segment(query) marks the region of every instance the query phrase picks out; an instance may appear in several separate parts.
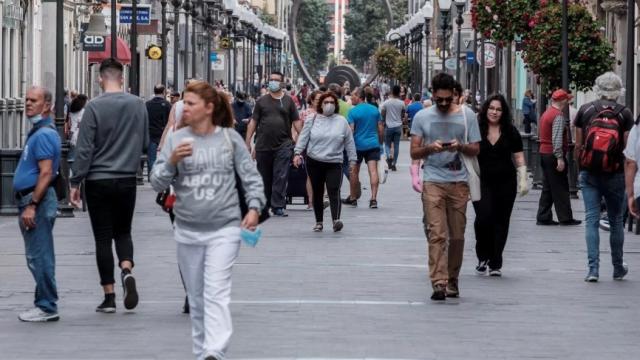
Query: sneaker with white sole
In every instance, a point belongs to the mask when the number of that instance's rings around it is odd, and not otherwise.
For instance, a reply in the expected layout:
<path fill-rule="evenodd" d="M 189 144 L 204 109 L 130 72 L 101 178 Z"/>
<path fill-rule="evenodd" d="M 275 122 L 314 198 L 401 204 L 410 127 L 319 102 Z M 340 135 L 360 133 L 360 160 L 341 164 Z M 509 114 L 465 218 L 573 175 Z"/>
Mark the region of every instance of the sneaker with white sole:
<path fill-rule="evenodd" d="M 19 320 L 25 322 L 47 322 L 58 321 L 59 317 L 58 313 L 48 313 L 37 307 L 36 307 L 18 315 Z"/>
<path fill-rule="evenodd" d="M 125 309 L 129 310 L 133 309 L 137 306 L 138 302 L 138 296 L 136 288 L 136 284 L 135 279 L 131 273 L 129 269 L 124 269 L 122 273 L 122 282 L 124 293 L 124 301 L 123 299 Z"/>
<path fill-rule="evenodd" d="M 489 276 L 496 277 L 501 277 L 502 275 L 501 269 L 490 269 L 489 272 Z"/>
<path fill-rule="evenodd" d="M 625 263 L 624 262 L 621 266 L 621 268 L 616 271 L 614 271 L 613 279 L 616 280 L 623 280 L 623 279 L 628 273 L 628 269 L 629 271 L 628 265 Z"/>
<path fill-rule="evenodd" d="M 103 302 L 97 307 L 95 311 L 97 312 L 106 313 L 116 313 L 115 293 L 108 293 L 110 294 L 105 294 L 105 296 Z"/>
<path fill-rule="evenodd" d="M 480 275 L 485 275 L 487 271 L 488 267 L 488 261 L 484 260 L 485 261 L 479 261 L 479 262 L 475 269 L 476 273 Z"/>

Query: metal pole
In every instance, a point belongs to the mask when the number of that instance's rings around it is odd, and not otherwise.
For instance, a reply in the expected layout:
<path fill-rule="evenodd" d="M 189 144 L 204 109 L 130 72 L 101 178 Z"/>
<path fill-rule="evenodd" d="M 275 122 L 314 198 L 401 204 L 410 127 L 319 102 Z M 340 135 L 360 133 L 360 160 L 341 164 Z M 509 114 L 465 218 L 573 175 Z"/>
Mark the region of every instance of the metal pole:
<path fill-rule="evenodd" d="M 205 67 L 207 74 L 207 80 L 209 84 L 213 85 L 212 79 L 211 58 L 210 60 L 211 52 L 211 39 L 213 35 L 210 33 L 210 29 L 208 25 L 206 28 L 205 26 L 205 34 L 207 38 L 207 49 L 205 62 L 206 66 Z"/>
<path fill-rule="evenodd" d="M 510 40 L 507 44 L 507 49 L 505 65 L 506 69 L 506 87 L 505 92 L 507 102 L 512 109 L 514 109 L 512 102 L 512 68 L 511 64 L 512 56 L 512 44 Z"/>
<path fill-rule="evenodd" d="M 462 17 L 463 6 L 457 6 L 458 14 L 456 21 L 457 26 L 458 24 L 457 33 L 457 39 L 456 62 L 456 80 L 460 81 L 461 83 L 460 76 L 460 62 L 461 40 L 461 28 L 464 21 Z"/>
<path fill-rule="evenodd" d="M 167 84 L 167 42 L 166 15 L 166 11 L 167 1 L 163 0 L 161 2 L 162 11 L 161 12 L 161 33 L 162 31 L 161 38 L 162 56 L 161 71 L 161 82 L 166 88 Z"/>
<path fill-rule="evenodd" d="M 195 7 L 192 10 L 192 25 L 191 44 L 192 49 L 191 58 L 192 62 L 191 67 L 191 78 L 196 78 L 197 56 L 196 57 L 197 51 L 197 27 L 196 29 L 197 24 L 196 20 L 197 14 Z"/>
<path fill-rule="evenodd" d="M 430 80 L 429 75 L 429 64 L 430 46 L 429 42 L 430 32 L 430 19 L 426 18 L 425 19 L 424 30 L 426 42 L 426 54 L 425 65 L 424 88 L 428 90 Z"/>
<path fill-rule="evenodd" d="M 137 49 L 137 0 L 132 0 L 132 19 L 130 37 L 131 66 L 130 71 L 130 83 L 131 93 L 136 96 L 139 95 L 138 80 L 138 72 Z"/>
<path fill-rule="evenodd" d="M 635 68 L 634 56 L 636 52 L 634 48 L 635 46 L 635 5 L 634 0 L 627 0 L 627 45 L 626 68 L 626 75 L 625 86 L 626 90 L 625 99 L 625 104 L 631 111 L 633 114 L 635 105 L 634 103 L 635 99 L 634 94 L 634 78 Z"/>
<path fill-rule="evenodd" d="M 257 52 L 257 60 L 258 82 L 258 90 L 256 94 L 257 96 L 260 92 L 260 90 L 262 83 L 262 77 L 261 58 L 262 36 L 262 32 L 259 31 L 257 35 L 257 45 L 258 43 Z"/>
<path fill-rule="evenodd" d="M 191 6 L 190 8 L 190 3 L 188 0 L 184 2 L 183 8 L 185 11 L 185 34 L 184 38 L 185 44 L 184 43 L 183 65 L 183 71 L 184 83 L 189 77 L 189 18 Z"/>
<path fill-rule="evenodd" d="M 562 31 L 561 29 L 562 43 L 562 88 L 568 91 L 569 85 L 569 80 L 568 57 L 568 0 L 562 0 Z"/>
<path fill-rule="evenodd" d="M 447 40 L 448 18 L 448 12 L 446 12 L 442 11 L 443 17 L 443 23 L 442 27 L 443 33 L 443 38 L 442 59 L 442 71 L 445 72 L 446 70 L 445 64 L 446 56 Z"/>
<path fill-rule="evenodd" d="M 173 29 L 174 41 L 173 46 L 174 50 L 173 59 L 173 86 L 175 91 L 179 91 L 179 74 L 178 76 L 179 68 L 179 8 L 181 4 L 181 0 L 173 0 L 174 12 L 174 25 Z"/>
<path fill-rule="evenodd" d="M 117 52 L 117 5 L 116 0 L 111 0 L 111 58 L 118 59 Z M 64 1 L 58 1 L 59 3 Z"/>
<path fill-rule="evenodd" d="M 478 105 L 476 100 L 476 96 L 478 88 L 478 77 L 477 79 L 478 71 L 478 62 L 476 58 L 477 56 L 477 42 L 478 40 L 477 31 L 474 30 L 473 39 L 473 47 L 474 61 L 472 65 L 472 102 L 475 107 Z"/>
<path fill-rule="evenodd" d="M 479 62 L 480 82 L 480 101 L 483 102 L 486 97 L 486 80 L 485 51 L 485 41 L 484 36 L 482 36 L 481 41 L 481 57 L 480 55 L 481 61 Z"/>
<path fill-rule="evenodd" d="M 69 144 L 64 135 L 65 110 L 64 107 L 64 58 L 64 1 L 58 1 L 56 8 L 56 65 L 55 88 L 55 125 L 59 135 L 62 140 L 62 147 L 61 162 L 62 172 L 61 176 L 65 178 L 65 184 L 68 184 L 69 172 L 68 156 Z M 58 203 L 58 217 L 73 217 L 73 209 L 69 204 L 69 193 L 66 185 L 64 189 L 65 198 Z"/>

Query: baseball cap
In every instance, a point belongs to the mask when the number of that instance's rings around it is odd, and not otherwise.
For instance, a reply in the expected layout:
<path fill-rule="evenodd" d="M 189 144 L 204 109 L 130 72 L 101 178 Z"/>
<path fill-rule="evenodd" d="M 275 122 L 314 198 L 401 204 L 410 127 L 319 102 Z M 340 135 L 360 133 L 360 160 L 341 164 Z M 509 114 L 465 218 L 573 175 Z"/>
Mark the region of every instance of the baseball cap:
<path fill-rule="evenodd" d="M 569 100 L 573 98 L 574 97 L 563 89 L 559 89 L 555 91 L 554 91 L 551 96 L 552 100 L 557 101 Z"/>

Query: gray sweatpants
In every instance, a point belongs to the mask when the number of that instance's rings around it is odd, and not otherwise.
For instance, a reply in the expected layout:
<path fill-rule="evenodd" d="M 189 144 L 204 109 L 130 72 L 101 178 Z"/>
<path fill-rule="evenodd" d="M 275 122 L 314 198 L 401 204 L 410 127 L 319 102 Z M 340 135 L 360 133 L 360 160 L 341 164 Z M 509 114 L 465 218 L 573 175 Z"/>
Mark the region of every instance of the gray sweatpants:
<path fill-rule="evenodd" d="M 229 308 L 231 288 L 232 283 L 231 278 L 232 267 L 238 255 L 240 244 L 239 228 L 237 232 L 217 237 L 207 245 L 189 245 L 178 242 L 177 249 L 177 256 L 189 299 L 193 344 L 193 352 L 198 360 L 202 360 L 207 356 L 213 355 L 218 359 L 223 359 L 229 344 L 232 333 L 232 327 L 231 314 Z"/>

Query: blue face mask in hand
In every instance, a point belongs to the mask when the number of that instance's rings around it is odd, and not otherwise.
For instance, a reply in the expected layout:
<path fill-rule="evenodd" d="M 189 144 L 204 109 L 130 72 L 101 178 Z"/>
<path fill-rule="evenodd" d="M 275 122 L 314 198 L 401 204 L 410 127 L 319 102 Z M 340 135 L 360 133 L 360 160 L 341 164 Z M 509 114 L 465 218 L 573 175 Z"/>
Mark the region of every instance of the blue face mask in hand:
<path fill-rule="evenodd" d="M 260 228 L 256 228 L 255 232 L 250 230 L 243 228 L 242 227 L 240 235 L 243 242 L 247 245 L 251 247 L 255 247 L 260 239 L 261 237 L 262 232 Z"/>

